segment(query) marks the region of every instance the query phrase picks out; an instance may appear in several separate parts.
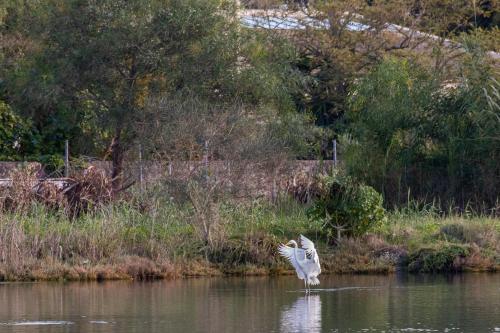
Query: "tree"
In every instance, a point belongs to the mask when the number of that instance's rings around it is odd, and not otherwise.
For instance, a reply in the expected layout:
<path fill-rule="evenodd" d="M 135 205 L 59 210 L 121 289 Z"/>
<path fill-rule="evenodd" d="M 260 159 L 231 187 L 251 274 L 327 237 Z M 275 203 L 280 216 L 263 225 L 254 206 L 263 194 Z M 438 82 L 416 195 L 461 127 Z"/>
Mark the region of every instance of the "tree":
<path fill-rule="evenodd" d="M 267 13 L 272 21 L 293 22 L 302 28 L 292 29 L 274 29 L 268 33 L 287 37 L 291 44 L 295 46 L 298 55 L 293 63 L 295 71 L 300 73 L 301 84 L 293 93 L 294 101 L 299 112 L 310 113 L 315 117 L 316 125 L 324 129 L 320 152 L 323 157 L 331 156 L 331 140 L 343 131 L 345 120 L 344 116 L 348 108 L 348 96 L 351 86 L 362 78 L 388 56 L 410 59 L 435 68 L 436 75 L 445 75 L 449 69 L 450 53 L 455 52 L 454 48 L 447 49 L 442 44 L 444 39 L 434 38 L 427 34 L 419 33 L 421 17 L 411 12 L 415 5 L 414 0 L 381 1 L 350 0 L 337 0 L 333 1 L 310 1 L 308 9 L 272 10 Z M 440 25 L 432 20 L 432 28 L 426 31 L 437 31 L 438 27 L 444 29 L 446 24 Z"/>
<path fill-rule="evenodd" d="M 187 160 L 201 160 L 205 154 L 209 155 L 211 160 L 240 161 L 259 161 L 284 160 L 300 154 L 307 145 L 305 141 L 313 135 L 314 128 L 308 119 L 295 113 L 280 114 L 280 111 L 269 105 L 258 106 L 243 102 L 239 99 L 214 102 L 190 92 L 180 92 L 174 95 L 169 95 L 164 98 L 151 99 L 141 115 L 143 117 L 137 130 L 141 142 L 145 150 L 145 154 L 152 159 L 164 161 Z"/>
<path fill-rule="evenodd" d="M 137 137 L 137 130 L 142 124 L 145 107 L 151 99 L 168 98 L 180 91 L 191 91 L 208 102 L 219 103 L 238 99 L 248 105 L 271 105 L 286 118 L 293 106 L 288 95 L 288 88 L 294 80 L 289 74 L 288 58 L 294 56 L 283 43 L 271 53 L 266 46 L 275 41 L 241 28 L 234 3 L 220 0 L 153 0 L 113 1 L 73 0 L 69 1 L 51 0 L 40 4 L 28 2 L 24 4 L 30 10 L 19 10 L 9 16 L 10 35 L 19 35 L 37 45 L 26 50 L 24 57 L 7 71 L 5 88 L 13 106 L 27 116 L 32 117 L 42 130 L 47 130 L 52 119 L 57 119 L 56 123 L 65 125 L 64 130 L 52 131 L 50 135 L 63 133 L 68 138 L 81 141 L 74 152 L 93 153 L 92 147 L 106 141 L 113 165 L 113 183 L 115 191 L 120 188 L 124 154 Z"/>
<path fill-rule="evenodd" d="M 463 41 L 466 53 L 457 65 L 461 75 L 451 82 L 438 79 L 426 68 L 404 61 L 388 59 L 355 86 L 351 92 L 351 104 L 348 116 L 350 140 L 344 140 L 346 165 L 350 173 L 383 193 L 386 202 L 393 204 L 405 203 L 408 199 L 416 198 L 422 201 L 438 200 L 443 203 L 464 208 L 469 204 L 479 209 L 495 208 L 498 201 L 498 182 L 500 147 L 498 135 L 500 131 L 499 84 L 494 68 L 489 64 L 490 60 L 473 41 Z"/>
<path fill-rule="evenodd" d="M 215 0 L 208 1 L 194 0 L 185 1 L 175 0 L 142 1 L 110 0 L 97 1 L 89 0 L 50 0 L 31 7 L 32 11 L 24 16 L 22 20 L 32 23 L 27 27 L 26 36 L 40 40 L 40 46 L 31 57 L 39 60 L 32 64 L 48 74 L 50 86 L 58 93 L 57 98 L 87 112 L 88 117 L 94 118 L 99 130 L 109 141 L 109 151 L 113 165 L 112 175 L 115 192 L 121 188 L 124 153 L 135 137 L 135 123 L 149 97 L 188 86 L 213 97 L 223 92 L 235 69 L 238 51 L 237 23 L 232 19 L 233 8 Z"/>
<path fill-rule="evenodd" d="M 299 29 L 275 29 L 277 34 L 286 35 L 297 48 L 299 56 L 294 66 L 305 75 L 304 84 L 294 97 L 299 109 L 303 111 L 312 111 L 319 126 L 334 128 L 343 120 L 343 115 L 347 109 L 347 96 L 351 85 L 369 72 L 389 55 L 407 59 L 412 59 L 426 66 L 433 67 L 438 75 L 446 75 L 453 66 L 450 60 L 457 56 L 456 46 L 444 41 L 468 26 L 472 8 L 469 1 L 441 0 L 422 1 L 412 0 L 380 1 L 356 0 L 328 0 L 326 1 L 309 1 L 309 10 L 275 10 L 268 12 L 275 22 L 278 15 L 285 22 L 295 22 L 303 27 Z M 425 33 L 431 33 L 437 36 L 432 36 Z"/>

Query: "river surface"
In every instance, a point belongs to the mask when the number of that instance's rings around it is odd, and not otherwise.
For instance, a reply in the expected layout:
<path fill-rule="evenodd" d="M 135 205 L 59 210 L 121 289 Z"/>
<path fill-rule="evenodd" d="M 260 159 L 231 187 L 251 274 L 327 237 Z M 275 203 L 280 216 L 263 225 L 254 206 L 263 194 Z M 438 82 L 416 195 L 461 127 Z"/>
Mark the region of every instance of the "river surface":
<path fill-rule="evenodd" d="M 145 282 L 63 283 L 0 283 L 0 332 L 178 332 L 182 333 L 199 332 L 442 332 L 500 332 L 500 274 L 464 274 L 449 276 L 422 276 L 402 275 L 380 276 L 321 276 L 320 288 L 313 289 L 309 296 L 305 294 L 301 282 L 292 276 L 269 278 L 222 278 Z"/>

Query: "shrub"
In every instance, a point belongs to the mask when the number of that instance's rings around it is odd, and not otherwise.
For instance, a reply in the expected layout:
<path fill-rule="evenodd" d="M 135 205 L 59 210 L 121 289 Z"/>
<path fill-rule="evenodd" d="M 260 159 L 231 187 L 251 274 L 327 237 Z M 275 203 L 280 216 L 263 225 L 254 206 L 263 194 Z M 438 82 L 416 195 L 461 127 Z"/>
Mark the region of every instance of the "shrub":
<path fill-rule="evenodd" d="M 469 253 L 469 247 L 451 244 L 450 245 L 446 245 L 439 248 L 422 248 L 411 254 L 410 253 L 408 268 L 410 272 L 441 272 L 462 271 L 465 261 L 465 259 Z"/>
<path fill-rule="evenodd" d="M 307 212 L 311 219 L 323 221 L 326 234 L 330 238 L 336 234 L 337 241 L 341 238 L 342 233 L 348 236 L 358 236 L 362 235 L 377 224 L 385 220 L 385 211 L 382 205 L 383 201 L 382 196 L 371 187 L 358 182 L 351 177 L 340 175 L 334 175 L 323 178 L 323 192 L 313 205 Z"/>
<path fill-rule="evenodd" d="M 34 126 L 29 118 L 22 117 L 15 112 L 10 106 L 0 99 L 0 161 L 20 161 L 24 160 L 41 162 L 44 166 L 45 170 L 51 172 L 60 169 L 64 166 L 64 162 L 62 158 L 60 146 L 61 138 L 55 139 L 49 139 L 50 143 L 43 142 L 43 136 Z M 41 154 L 42 150 L 46 154 Z"/>

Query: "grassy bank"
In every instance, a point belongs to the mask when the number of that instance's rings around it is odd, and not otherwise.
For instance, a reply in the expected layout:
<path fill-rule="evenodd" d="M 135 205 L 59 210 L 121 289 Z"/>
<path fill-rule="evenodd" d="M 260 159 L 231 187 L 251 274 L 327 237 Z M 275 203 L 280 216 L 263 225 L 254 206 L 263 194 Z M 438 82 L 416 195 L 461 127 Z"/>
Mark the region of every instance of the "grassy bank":
<path fill-rule="evenodd" d="M 84 214 L 72 220 L 61 212 L 50 211 L 36 204 L 24 213 L 5 213 L 0 216 L 0 280 L 30 280 L 63 279 L 67 280 L 147 278 L 170 278 L 186 276 L 203 276 L 227 274 L 291 274 L 289 265 L 276 256 L 276 246 L 303 233 L 317 242 L 324 273 L 387 273 L 401 268 L 414 272 L 493 271 L 500 269 L 500 220 L 486 217 L 467 218 L 462 216 L 441 218 L 432 213 L 394 212 L 389 214 L 387 221 L 360 238 L 343 240 L 336 244 L 329 243 L 323 234 L 321 223 L 309 222 L 303 206 L 286 200 L 275 205 L 259 202 L 244 204 L 220 204 L 214 209 L 218 223 L 213 228 L 209 241 L 204 237 L 203 228 L 197 221 L 196 213 L 190 205 L 164 204 L 151 204 L 146 208 L 127 202 L 105 207 L 92 214 Z"/>

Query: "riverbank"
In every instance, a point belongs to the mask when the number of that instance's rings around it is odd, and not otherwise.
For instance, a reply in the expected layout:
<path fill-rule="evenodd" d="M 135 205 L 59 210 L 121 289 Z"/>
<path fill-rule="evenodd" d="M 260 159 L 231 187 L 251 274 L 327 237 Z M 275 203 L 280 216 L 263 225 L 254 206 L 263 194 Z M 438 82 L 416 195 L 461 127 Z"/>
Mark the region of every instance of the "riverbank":
<path fill-rule="evenodd" d="M 129 203 L 115 204 L 101 208 L 95 213 L 84 214 L 73 220 L 62 212 L 50 211 L 38 204 L 23 213 L 5 213 L 0 216 L 0 280 L 91 280 L 176 278 L 194 276 L 293 274 L 288 264 L 276 256 L 276 249 L 279 244 L 303 234 L 316 241 L 324 273 L 352 274 L 388 273 L 398 270 L 420 272 L 500 271 L 500 219 L 486 217 L 468 217 L 452 215 L 443 219 L 432 212 L 416 212 L 402 211 L 389 213 L 387 221 L 369 231 L 368 235 L 355 239 L 344 239 L 336 244 L 327 243 L 321 224 L 309 220 L 302 205 L 285 200 L 276 205 L 260 202 L 249 204 L 220 204 L 214 212 L 216 221 L 208 242 L 192 208 L 172 203 L 142 207 Z"/>

